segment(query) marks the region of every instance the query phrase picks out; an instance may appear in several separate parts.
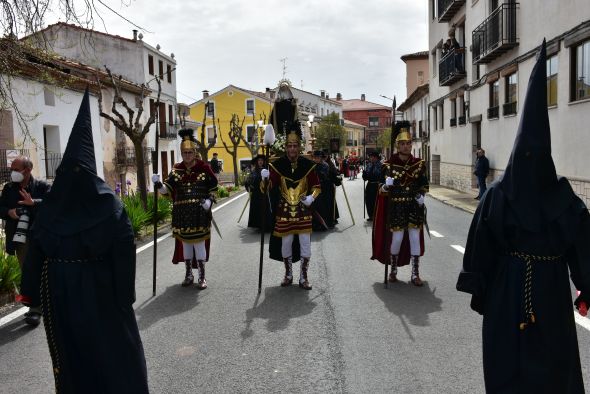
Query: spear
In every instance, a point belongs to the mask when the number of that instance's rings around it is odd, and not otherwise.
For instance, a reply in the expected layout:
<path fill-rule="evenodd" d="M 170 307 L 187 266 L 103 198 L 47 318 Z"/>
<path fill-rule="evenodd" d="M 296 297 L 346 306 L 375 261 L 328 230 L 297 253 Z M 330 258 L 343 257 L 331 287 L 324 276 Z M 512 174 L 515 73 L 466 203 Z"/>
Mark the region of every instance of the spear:
<path fill-rule="evenodd" d="M 264 251 L 264 243 L 266 222 L 269 187 L 269 180 L 268 179 L 262 179 L 264 192 L 262 196 L 263 201 L 262 204 L 262 214 L 260 232 L 261 232 L 260 247 L 259 276 L 258 287 L 258 294 L 261 294 Z M 270 146 L 274 144 L 275 140 L 275 134 L 273 126 L 269 124 L 265 126 L 264 137 L 264 143 L 265 167 L 268 171 L 269 167 L 269 154 Z"/>
<path fill-rule="evenodd" d="M 392 105 L 391 135 L 390 138 L 390 159 L 393 155 L 395 140 L 395 119 L 396 103 L 396 99 L 395 94 Z M 388 259 L 385 262 L 384 286 L 387 290 L 388 286 Z M 389 211 L 390 207 L 389 207 L 391 199 L 392 188 L 390 188 L 388 192 L 389 194 L 387 201 L 386 207 L 385 218 L 387 218 Z M 389 176 L 393 178 L 393 168 L 392 163 L 389 163 Z M 386 243 L 384 243 L 385 250 L 389 249 L 390 245 L 386 245 Z M 384 254 L 387 256 L 387 253 Z"/>

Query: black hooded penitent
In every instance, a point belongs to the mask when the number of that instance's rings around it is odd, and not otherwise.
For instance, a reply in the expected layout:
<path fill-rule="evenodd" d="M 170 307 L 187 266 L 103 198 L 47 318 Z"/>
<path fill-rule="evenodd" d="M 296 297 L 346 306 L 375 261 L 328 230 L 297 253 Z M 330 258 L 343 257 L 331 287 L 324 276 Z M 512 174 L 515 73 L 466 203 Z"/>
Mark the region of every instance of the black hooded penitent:
<path fill-rule="evenodd" d="M 573 191 L 567 179 L 557 177 L 551 153 L 551 141 L 546 100 L 546 50 L 544 41 L 531 75 L 511 156 L 503 178 L 489 188 L 482 198 L 471 223 L 461 272 L 457 284 L 457 290 L 472 294 L 471 308 L 483 315 L 483 355 L 486 392 L 546 392 L 579 393 L 584 392 L 574 319 L 569 274 L 582 295 L 575 302 L 587 301 L 590 293 L 590 216 L 586 207 Z"/>
<path fill-rule="evenodd" d="M 90 114 L 89 95 L 86 91 L 75 123 L 52 188 L 40 209 L 30 237 L 29 248 L 23 271 L 22 294 L 36 305 L 40 298 L 57 391 L 61 393 L 117 393 L 123 390 L 135 393 L 148 393 L 147 376 L 143 349 L 132 305 L 135 299 L 135 255 L 134 238 L 130 223 L 121 203 L 109 186 L 97 176 Z"/>

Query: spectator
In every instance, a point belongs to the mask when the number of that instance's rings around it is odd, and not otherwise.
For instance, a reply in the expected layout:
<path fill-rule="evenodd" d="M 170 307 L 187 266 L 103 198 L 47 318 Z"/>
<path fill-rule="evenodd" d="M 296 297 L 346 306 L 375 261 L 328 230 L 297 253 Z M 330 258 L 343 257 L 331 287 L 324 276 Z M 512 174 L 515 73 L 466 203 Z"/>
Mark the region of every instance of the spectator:
<path fill-rule="evenodd" d="M 217 153 L 213 153 L 213 157 L 211 161 L 210 160 L 210 165 L 213 172 L 216 175 L 223 171 L 222 164 L 218 159 L 218 155 Z"/>
<path fill-rule="evenodd" d="M 5 222 L 5 234 L 6 238 L 5 243 L 6 252 L 10 255 L 16 255 L 22 271 L 28 245 L 28 238 L 25 232 L 24 237 L 15 238 L 18 223 L 21 218 L 25 219 L 28 215 L 28 229 L 32 225 L 38 206 L 49 190 L 49 186 L 46 182 L 34 179 L 31 173 L 33 168 L 33 164 L 29 158 L 24 156 L 19 156 L 11 163 L 11 181 L 5 185 L 0 196 L 0 216 Z M 25 315 L 25 319 L 26 323 L 33 326 L 37 326 L 40 322 L 41 311 L 38 305 L 33 305 Z"/>
<path fill-rule="evenodd" d="M 475 165 L 475 169 L 474 173 L 478 180 L 479 193 L 477 197 L 474 198 L 478 200 L 481 199 L 487 188 L 486 185 L 486 179 L 489 173 L 489 162 L 485 154 L 485 150 L 480 148 L 476 153 L 477 157 Z"/>

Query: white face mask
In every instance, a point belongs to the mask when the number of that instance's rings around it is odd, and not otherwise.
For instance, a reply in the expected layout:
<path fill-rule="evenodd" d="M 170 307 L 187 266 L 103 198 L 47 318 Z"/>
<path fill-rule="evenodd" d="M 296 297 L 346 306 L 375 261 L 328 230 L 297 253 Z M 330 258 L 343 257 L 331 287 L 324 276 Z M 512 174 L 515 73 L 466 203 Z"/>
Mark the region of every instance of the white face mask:
<path fill-rule="evenodd" d="M 12 171 L 11 174 L 11 178 L 12 182 L 19 183 L 23 181 L 24 179 L 24 175 L 21 173 L 17 171 Z"/>

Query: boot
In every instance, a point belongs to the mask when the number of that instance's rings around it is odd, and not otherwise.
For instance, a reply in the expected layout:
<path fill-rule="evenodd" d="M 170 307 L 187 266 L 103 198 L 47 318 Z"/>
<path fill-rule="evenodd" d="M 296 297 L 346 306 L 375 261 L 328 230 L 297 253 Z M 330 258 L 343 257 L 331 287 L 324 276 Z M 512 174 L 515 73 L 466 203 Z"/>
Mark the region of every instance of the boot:
<path fill-rule="evenodd" d="M 302 258 L 301 266 L 301 270 L 299 283 L 299 287 L 304 289 L 306 290 L 310 290 L 313 288 L 312 287 L 309 283 L 307 275 L 309 266 L 309 258 Z"/>
<path fill-rule="evenodd" d="M 398 255 L 391 255 L 391 271 L 389 277 L 389 282 L 393 283 L 396 282 L 397 282 L 397 269 Z"/>
<path fill-rule="evenodd" d="M 418 287 L 424 286 L 423 285 L 423 283 L 419 275 L 419 256 L 411 256 L 411 283 Z"/>
<path fill-rule="evenodd" d="M 194 278 L 192 270 L 191 260 L 185 260 L 186 272 L 184 281 L 181 284 L 182 287 L 186 287 L 192 285 L 194 282 Z"/>
<path fill-rule="evenodd" d="M 292 266 L 291 257 L 287 258 L 283 258 L 283 260 L 285 268 L 285 276 L 282 281 L 280 285 L 283 287 L 289 286 L 291 285 L 293 281 L 293 277 Z"/>
<path fill-rule="evenodd" d="M 203 290 L 207 288 L 207 283 L 205 277 L 205 263 L 202 259 L 198 261 L 199 271 L 199 277 L 198 281 L 197 286 L 200 290 Z"/>

